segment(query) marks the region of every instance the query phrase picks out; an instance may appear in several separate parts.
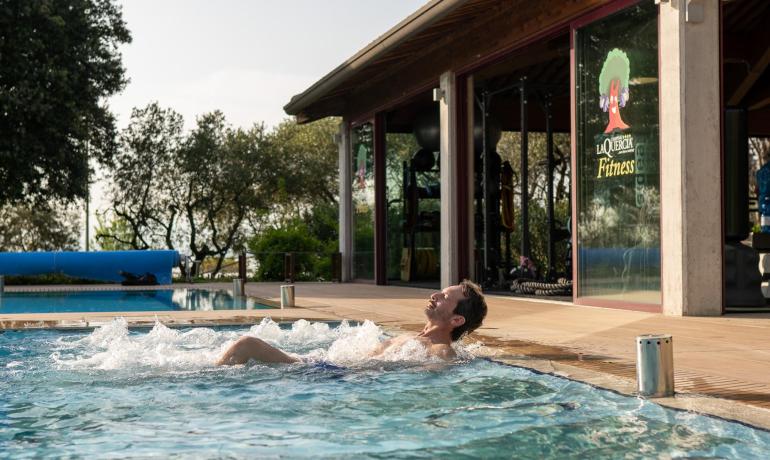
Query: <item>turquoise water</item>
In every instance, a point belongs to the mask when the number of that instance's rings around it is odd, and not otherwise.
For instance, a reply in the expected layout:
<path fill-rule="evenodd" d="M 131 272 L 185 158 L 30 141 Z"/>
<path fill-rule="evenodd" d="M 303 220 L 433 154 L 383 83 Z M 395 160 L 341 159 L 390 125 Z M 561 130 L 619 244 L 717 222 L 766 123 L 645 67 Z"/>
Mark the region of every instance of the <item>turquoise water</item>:
<path fill-rule="evenodd" d="M 769 433 L 714 418 L 665 409 L 650 402 L 602 391 L 580 383 L 473 358 L 473 346 L 457 350 L 464 359 L 448 366 L 429 360 L 415 343 L 375 360 L 366 356 L 385 335 L 370 321 L 354 327 L 344 323 L 337 327 L 300 321 L 285 329 L 268 320 L 251 328 L 171 330 L 159 324 L 150 332 L 127 331 L 125 321 L 118 320 L 91 333 L 46 331 L 4 332 L 0 339 L 0 458 L 78 457 L 111 458 L 118 457 L 273 458 L 278 457 L 357 458 L 763 458 L 770 449 Z M 212 362 L 242 333 L 258 336 L 303 357 L 304 364 L 215 367 Z"/>
<path fill-rule="evenodd" d="M 267 309 L 272 307 L 263 305 L 248 297 L 235 297 L 228 291 L 212 291 L 196 289 L 169 289 L 165 290 L 86 291 L 66 292 L 6 292 L 0 296 L 0 314 L 19 313 L 103 312 L 165 311 L 184 310 L 195 310 L 199 311 L 216 310 Z"/>

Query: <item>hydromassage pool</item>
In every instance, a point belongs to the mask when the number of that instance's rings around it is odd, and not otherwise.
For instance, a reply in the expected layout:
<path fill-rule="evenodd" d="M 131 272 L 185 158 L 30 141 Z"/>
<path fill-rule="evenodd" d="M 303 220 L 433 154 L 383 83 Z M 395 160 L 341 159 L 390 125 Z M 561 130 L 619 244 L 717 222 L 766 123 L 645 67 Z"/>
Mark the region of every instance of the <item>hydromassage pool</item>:
<path fill-rule="evenodd" d="M 762 458 L 770 449 L 770 434 L 737 423 L 664 408 L 648 401 L 623 396 L 565 379 L 473 358 L 473 346 L 458 350 L 463 359 L 449 366 L 427 359 L 417 345 L 373 360 L 366 355 L 383 337 L 382 330 L 370 321 L 359 325 L 298 322 L 286 327 L 267 320 L 250 328 L 172 330 L 158 323 L 152 331 L 129 331 L 124 320 L 118 319 L 92 332 L 6 331 L 0 337 L 0 457 L 186 457 L 443 458 L 685 458 L 689 457 Z M 217 367 L 212 363 L 230 343 L 245 332 L 303 356 L 303 364 Z"/>

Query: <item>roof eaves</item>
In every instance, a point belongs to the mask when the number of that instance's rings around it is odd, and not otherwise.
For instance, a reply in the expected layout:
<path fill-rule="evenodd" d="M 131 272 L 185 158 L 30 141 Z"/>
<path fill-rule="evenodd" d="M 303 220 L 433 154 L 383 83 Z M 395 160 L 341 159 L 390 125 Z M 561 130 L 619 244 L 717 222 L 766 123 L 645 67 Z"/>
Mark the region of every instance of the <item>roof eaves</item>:
<path fill-rule="evenodd" d="M 432 0 L 393 27 L 315 83 L 303 92 L 292 97 L 290 101 L 284 107 L 284 111 L 290 115 L 298 115 L 309 106 L 323 97 L 325 93 L 332 89 L 353 74 L 407 39 L 441 18 L 468 0 Z"/>

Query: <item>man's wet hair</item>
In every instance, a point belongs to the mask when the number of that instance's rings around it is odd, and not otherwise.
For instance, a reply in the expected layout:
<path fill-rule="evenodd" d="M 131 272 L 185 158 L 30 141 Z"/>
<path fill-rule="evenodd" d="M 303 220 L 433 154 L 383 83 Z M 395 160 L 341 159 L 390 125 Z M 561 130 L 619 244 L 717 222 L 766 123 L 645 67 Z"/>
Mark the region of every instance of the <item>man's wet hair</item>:
<path fill-rule="evenodd" d="M 453 313 L 464 317 L 465 321 L 463 325 L 459 326 L 452 330 L 451 337 L 453 341 L 460 339 L 463 335 L 471 333 L 480 326 L 487 313 L 487 306 L 480 286 L 467 279 L 459 283 L 465 298 L 460 300 L 455 308 Z"/>

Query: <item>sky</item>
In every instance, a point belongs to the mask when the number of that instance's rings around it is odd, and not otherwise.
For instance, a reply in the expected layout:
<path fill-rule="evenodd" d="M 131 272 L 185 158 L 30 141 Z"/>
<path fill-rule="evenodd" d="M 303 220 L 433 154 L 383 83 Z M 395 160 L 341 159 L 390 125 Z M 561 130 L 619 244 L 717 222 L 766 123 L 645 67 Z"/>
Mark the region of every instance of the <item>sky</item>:
<path fill-rule="evenodd" d="M 121 48 L 123 61 L 130 82 L 122 93 L 111 98 L 109 102 L 121 129 L 127 125 L 132 107 L 142 107 L 154 100 L 179 112 L 185 117 L 185 129 L 194 128 L 196 116 L 220 108 L 233 126 L 249 127 L 257 121 L 272 127 L 287 117 L 282 108 L 288 101 L 422 5 L 426 0 L 218 0 L 123 0 L 123 18 L 133 36 L 132 43 Z"/>
<path fill-rule="evenodd" d="M 383 33 L 423 5 L 423 0 L 122 0 L 123 17 L 132 36 L 132 42 L 120 48 L 129 83 L 123 91 L 107 100 L 111 110 L 116 116 L 119 131 L 127 127 L 133 107 L 141 108 L 154 101 L 183 115 L 187 131 L 195 127 L 196 116 L 219 109 L 232 126 L 247 128 L 262 121 L 270 128 L 288 117 L 282 107 L 296 94 L 300 93 Z M 107 210 L 106 182 L 100 177 L 91 188 L 91 236 L 96 222 L 95 213 Z"/>

